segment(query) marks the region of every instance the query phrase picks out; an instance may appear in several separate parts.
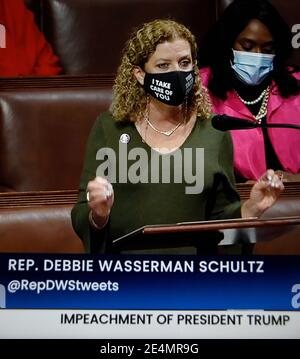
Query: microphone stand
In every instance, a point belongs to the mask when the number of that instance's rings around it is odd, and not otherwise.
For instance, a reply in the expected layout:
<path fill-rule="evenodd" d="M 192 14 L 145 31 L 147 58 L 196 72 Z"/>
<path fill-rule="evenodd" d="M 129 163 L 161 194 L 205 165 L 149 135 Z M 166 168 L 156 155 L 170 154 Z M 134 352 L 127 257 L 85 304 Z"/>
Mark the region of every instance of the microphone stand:
<path fill-rule="evenodd" d="M 256 128 L 264 128 L 262 129 L 271 128 L 287 128 L 300 130 L 300 125 L 293 124 L 287 123 L 259 123 L 255 121 L 247 119 L 243 119 L 229 116 L 225 115 L 215 115 L 212 119 L 212 126 L 216 129 L 221 131 L 240 130 L 250 130 Z"/>
<path fill-rule="evenodd" d="M 300 127 L 299 125 L 291 124 L 283 124 L 279 123 L 275 124 L 271 124 L 265 123 L 267 124 L 256 124 L 258 125 L 254 127 L 267 128 L 271 128 L 269 127 L 276 128 L 284 128 L 299 129 L 300 131 Z"/>

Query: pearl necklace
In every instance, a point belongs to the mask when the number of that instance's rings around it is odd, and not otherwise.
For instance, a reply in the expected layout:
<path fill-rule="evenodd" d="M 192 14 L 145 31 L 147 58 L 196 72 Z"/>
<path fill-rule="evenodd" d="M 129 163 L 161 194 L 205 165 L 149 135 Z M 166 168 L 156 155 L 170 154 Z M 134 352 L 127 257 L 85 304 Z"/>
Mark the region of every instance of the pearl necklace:
<path fill-rule="evenodd" d="M 263 99 L 263 100 L 258 113 L 256 116 L 254 116 L 255 119 L 258 124 L 261 124 L 261 119 L 267 115 L 267 109 L 270 91 L 270 87 L 268 86 L 256 100 L 250 101 L 246 101 L 242 99 L 238 93 L 234 90 L 236 94 L 243 103 L 247 105 L 252 105 L 257 103 L 261 100 Z"/>
<path fill-rule="evenodd" d="M 238 91 L 234 90 L 236 94 L 243 103 L 247 105 L 253 105 L 261 101 L 263 97 L 264 97 L 266 93 L 269 89 L 269 87 L 266 88 L 266 89 L 262 91 L 262 92 L 257 99 L 251 101 L 247 101 L 242 98 L 237 92 Z"/>
<path fill-rule="evenodd" d="M 166 136 L 171 136 L 183 123 L 185 119 L 184 118 L 172 129 L 167 131 L 163 131 L 156 128 L 150 121 L 148 117 L 148 113 L 146 112 L 145 118 L 144 118 L 148 125 L 156 132 Z"/>

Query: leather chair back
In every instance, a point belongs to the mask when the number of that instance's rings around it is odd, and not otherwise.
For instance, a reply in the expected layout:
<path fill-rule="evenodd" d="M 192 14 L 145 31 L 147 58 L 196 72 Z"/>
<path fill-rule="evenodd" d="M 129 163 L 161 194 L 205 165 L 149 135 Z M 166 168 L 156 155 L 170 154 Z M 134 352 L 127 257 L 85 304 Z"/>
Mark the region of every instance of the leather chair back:
<path fill-rule="evenodd" d="M 43 0 L 43 31 L 53 46 L 56 54 L 60 57 L 65 73 L 69 74 L 98 73 L 115 73 L 119 64 L 122 50 L 133 29 L 145 22 L 159 18 L 171 18 L 183 23 L 191 29 L 198 38 L 207 31 L 210 26 L 215 20 L 215 2 L 210 0 L 164 0 L 130 0 L 126 1 L 114 0 Z"/>
<path fill-rule="evenodd" d="M 84 248 L 80 239 L 73 230 L 71 222 L 70 213 L 72 205 L 57 205 L 53 206 L 49 205 L 8 208 L 0 210 L 0 252 L 59 253 L 84 253 Z"/>
<path fill-rule="evenodd" d="M 74 189 L 78 188 L 87 138 L 91 128 L 98 114 L 108 109 L 111 99 L 111 87 L 99 88 L 51 88 L 37 89 L 31 88 L 2 91 L 0 97 L 0 191 L 30 191 Z"/>

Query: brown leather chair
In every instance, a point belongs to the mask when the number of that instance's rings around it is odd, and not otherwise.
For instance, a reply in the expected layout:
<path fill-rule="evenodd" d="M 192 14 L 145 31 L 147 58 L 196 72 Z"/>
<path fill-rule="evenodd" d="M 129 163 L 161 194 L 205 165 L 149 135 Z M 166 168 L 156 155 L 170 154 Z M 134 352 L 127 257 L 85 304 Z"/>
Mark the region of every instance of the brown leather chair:
<path fill-rule="evenodd" d="M 300 0 L 287 1 L 285 0 L 273 0 L 269 2 L 271 2 L 277 9 L 282 16 L 290 26 L 294 33 L 294 40 L 296 47 L 293 55 L 290 61 L 295 64 L 300 65 L 300 35 L 296 36 L 300 31 L 300 25 L 297 29 L 293 29 L 294 24 L 300 24 L 300 11 L 299 13 L 300 4 Z M 231 0 L 216 0 L 216 4 L 217 16 L 219 17 L 227 6 L 233 1 Z"/>
<path fill-rule="evenodd" d="M 36 205 L 28 207 L 0 208 L 0 252 L 10 252 L 69 253 L 85 253 L 82 242 L 73 230 L 71 222 L 70 213 L 72 205 L 68 204 L 54 205 Z"/>
<path fill-rule="evenodd" d="M 72 228 L 70 213 L 71 209 L 77 198 L 78 191 L 67 190 L 67 191 L 18 192 L 12 192 L 0 193 L 0 252 L 63 253 L 83 253 L 84 249 L 83 244 Z"/>
<path fill-rule="evenodd" d="M 60 58 L 63 67 L 66 74 L 101 73 L 115 73 L 120 61 L 121 52 L 133 28 L 145 22 L 158 18 L 172 18 L 183 23 L 190 28 L 199 39 L 215 20 L 215 2 L 210 0 L 170 0 L 166 1 L 156 0 L 130 0 L 126 1 L 112 0 L 108 1 L 96 0 L 44 0 L 42 13 L 43 31 L 54 48 L 55 52 Z"/>
<path fill-rule="evenodd" d="M 91 128 L 98 114 L 108 109 L 111 99 L 111 87 L 96 88 L 86 87 L 42 88 L 38 89 L 28 87 L 23 89 L 11 89 L 0 92 L 0 191 L 30 191 L 76 189 L 78 188 L 87 138 Z"/>
<path fill-rule="evenodd" d="M 224 10 L 233 0 L 216 0 L 216 4 L 217 18 L 219 18 L 222 14 Z"/>

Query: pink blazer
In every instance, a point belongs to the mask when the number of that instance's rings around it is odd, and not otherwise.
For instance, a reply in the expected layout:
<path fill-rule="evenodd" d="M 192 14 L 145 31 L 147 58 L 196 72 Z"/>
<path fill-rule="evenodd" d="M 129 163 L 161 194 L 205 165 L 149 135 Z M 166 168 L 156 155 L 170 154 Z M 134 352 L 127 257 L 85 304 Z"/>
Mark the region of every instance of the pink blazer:
<path fill-rule="evenodd" d="M 245 178 L 250 179 L 258 179 L 266 170 L 265 151 L 262 130 L 258 128 L 249 130 L 239 130 L 231 131 L 234 149 L 234 164 L 236 173 Z M 300 172 L 300 130 L 280 128 L 270 128 L 268 131 L 271 143 L 285 171 L 295 174 Z M 275 84 L 272 83 L 268 106 L 268 110 L 267 119 L 268 123 L 288 123 L 300 125 L 300 95 L 282 98 L 278 92 Z M 210 95 L 214 113 L 219 114 L 225 114 L 230 116 L 254 120 L 252 114 L 248 109 L 240 100 L 232 90 L 225 101 Z M 203 85 L 207 86 L 211 72 L 208 68 L 200 69 Z M 300 72 L 293 75 L 300 80 Z"/>

